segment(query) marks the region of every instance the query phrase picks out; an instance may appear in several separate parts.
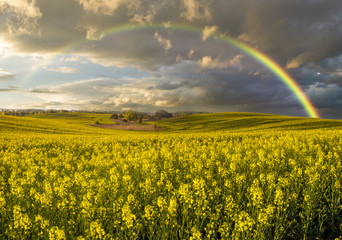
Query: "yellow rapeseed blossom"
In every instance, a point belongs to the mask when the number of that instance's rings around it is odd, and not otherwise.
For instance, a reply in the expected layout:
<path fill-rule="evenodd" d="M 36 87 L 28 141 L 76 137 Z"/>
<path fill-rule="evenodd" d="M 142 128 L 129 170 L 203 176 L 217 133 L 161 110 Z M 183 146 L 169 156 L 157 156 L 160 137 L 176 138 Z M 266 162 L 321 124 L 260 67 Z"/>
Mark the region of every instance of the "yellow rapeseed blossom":
<path fill-rule="evenodd" d="M 124 133 L 109 135 L 91 135 L 51 134 L 34 136 L 22 134 L 0 137 L 0 239 L 191 239 L 268 239 L 272 237 L 282 239 L 313 239 L 317 237 L 331 239 L 337 238 L 341 235 L 338 227 L 342 222 L 340 211 L 342 191 L 342 131 L 307 130 L 303 131 L 272 131 L 266 132 L 255 132 L 176 133 Z"/>
<path fill-rule="evenodd" d="M 52 240 L 65 240 L 66 238 L 65 239 L 65 234 L 64 230 L 59 228 L 56 226 L 52 227 L 49 231 L 49 239 Z"/>

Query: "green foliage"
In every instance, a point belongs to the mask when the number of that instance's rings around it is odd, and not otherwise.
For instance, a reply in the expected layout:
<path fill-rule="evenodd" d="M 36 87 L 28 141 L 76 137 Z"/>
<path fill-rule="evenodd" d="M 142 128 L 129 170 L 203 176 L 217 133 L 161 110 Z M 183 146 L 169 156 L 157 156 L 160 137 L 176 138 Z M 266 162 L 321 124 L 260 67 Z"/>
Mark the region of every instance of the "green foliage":
<path fill-rule="evenodd" d="M 139 116 L 138 112 L 132 111 L 133 110 L 129 110 L 127 111 L 126 111 L 124 115 L 124 119 L 128 121 L 134 121 L 139 119 Z"/>
<path fill-rule="evenodd" d="M 154 113 L 156 114 L 154 114 L 157 119 L 167 118 L 171 118 L 172 116 L 173 115 L 164 110 L 159 110 Z"/>
<path fill-rule="evenodd" d="M 116 113 L 115 113 L 111 115 L 110 118 L 111 119 L 119 119 L 119 115 Z"/>

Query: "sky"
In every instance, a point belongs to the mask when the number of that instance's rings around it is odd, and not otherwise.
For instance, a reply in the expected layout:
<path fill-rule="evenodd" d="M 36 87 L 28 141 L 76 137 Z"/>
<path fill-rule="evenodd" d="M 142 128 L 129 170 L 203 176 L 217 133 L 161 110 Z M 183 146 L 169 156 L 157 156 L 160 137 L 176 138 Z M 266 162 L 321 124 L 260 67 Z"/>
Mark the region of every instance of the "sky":
<path fill-rule="evenodd" d="M 153 112 L 160 109 L 170 111 L 227 112 L 252 112 L 269 113 L 293 116 L 308 116 L 296 94 L 268 67 L 242 50 L 222 39 L 228 37 L 251 47 L 272 59 L 290 74 L 323 118 L 342 119 L 342 0 L 163 0 L 0 0 L 0 108 L 17 109 L 54 109 L 108 111 L 122 111 L 129 110 Z"/>

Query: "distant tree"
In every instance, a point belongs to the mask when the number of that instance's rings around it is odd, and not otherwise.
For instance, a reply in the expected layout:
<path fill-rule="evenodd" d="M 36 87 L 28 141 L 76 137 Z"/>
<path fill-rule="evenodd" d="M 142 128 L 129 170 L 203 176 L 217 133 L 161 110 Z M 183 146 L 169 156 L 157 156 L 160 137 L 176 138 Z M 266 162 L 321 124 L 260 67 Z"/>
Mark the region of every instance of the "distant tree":
<path fill-rule="evenodd" d="M 147 121 L 150 117 L 150 115 L 146 113 L 142 113 L 142 119 L 147 119 Z"/>
<path fill-rule="evenodd" d="M 125 112 L 124 116 L 124 120 L 128 121 L 132 121 L 133 119 L 133 111 L 131 110 L 129 110 Z"/>
<path fill-rule="evenodd" d="M 127 110 L 129 111 L 126 111 L 124 115 L 124 119 L 128 121 L 134 121 L 139 119 L 139 113 L 131 110 Z"/>
<path fill-rule="evenodd" d="M 155 112 L 155 117 L 160 119 L 161 118 L 170 118 L 174 116 L 172 114 L 167 112 L 168 111 L 163 110 L 159 110 Z"/>
<path fill-rule="evenodd" d="M 120 116 L 116 113 L 115 113 L 111 115 L 110 118 L 111 119 L 118 119 L 119 117 Z"/>

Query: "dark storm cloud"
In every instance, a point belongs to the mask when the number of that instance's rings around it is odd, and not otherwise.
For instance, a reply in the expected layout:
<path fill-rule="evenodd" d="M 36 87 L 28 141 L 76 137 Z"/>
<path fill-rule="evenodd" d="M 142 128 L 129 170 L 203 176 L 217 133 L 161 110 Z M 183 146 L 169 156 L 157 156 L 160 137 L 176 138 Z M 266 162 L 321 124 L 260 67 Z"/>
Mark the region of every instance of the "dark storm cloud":
<path fill-rule="evenodd" d="M 213 5 L 213 22 L 219 27 L 221 31 L 225 31 L 234 36 L 247 41 L 257 46 L 264 51 L 275 57 L 284 64 L 288 63 L 290 67 L 296 67 L 303 63 L 313 61 L 318 61 L 328 57 L 332 57 L 341 54 L 342 50 L 342 46 L 341 42 L 342 38 L 341 24 L 342 18 L 342 5 L 339 0 L 319 1 L 312 0 L 292 1 L 274 0 L 276 1 L 264 0 L 257 1 L 249 0 L 240 1 L 238 0 L 233 0 L 229 1 L 219 1 Z"/>
<path fill-rule="evenodd" d="M 297 67 L 306 62 L 314 62 L 340 55 L 342 51 L 342 13 L 342 5 L 340 0 L 318 1 L 314 0 L 291 1 L 275 0 L 262 0 L 258 1 L 250 0 L 225 0 L 209 1 L 195 0 L 163 1 L 131 0 L 108 0 L 98 1 L 92 0 L 28 1 L 22 0 L 16 4 L 8 0 L 5 0 L 0 6 L 0 10 L 8 21 L 3 21 L 2 35 L 12 31 L 12 33 L 5 36 L 20 50 L 27 52 L 47 52 L 77 40 L 88 37 L 90 39 L 98 33 L 110 27 L 128 23 L 168 22 L 172 23 L 185 22 L 204 28 L 206 26 L 217 26 L 219 31 L 248 42 L 274 57 L 284 65 L 293 68 Z M 101 47 L 96 45 L 91 55 L 108 58 L 110 54 L 117 54 L 124 65 L 134 61 L 146 68 L 148 64 L 157 65 L 162 57 L 154 57 L 163 55 L 164 49 L 155 47 L 152 43 L 149 48 L 144 41 L 153 42 L 146 34 L 137 31 L 136 36 L 124 41 L 118 37 L 115 41 L 121 48 L 108 48 L 108 43 L 100 41 Z M 31 22 L 32 24 L 21 24 L 29 29 L 16 33 L 9 27 L 13 25 L 19 30 L 19 23 Z M 165 59 L 176 59 L 170 53 Z M 164 60 L 163 64 L 174 64 L 169 60 Z M 182 49 L 178 44 L 172 44 L 176 48 Z M 144 65 L 145 58 L 151 61 Z M 185 43 L 188 52 L 190 47 Z M 113 51 L 103 51 L 102 49 L 108 50 L 113 49 Z M 167 40 L 167 36 L 163 36 Z"/>
<path fill-rule="evenodd" d="M 308 93 L 311 98 L 315 103 L 317 107 L 324 109 L 324 108 L 335 107 L 339 106 L 342 110 L 342 87 L 340 87 L 335 84 L 316 83 L 315 85 L 312 85 L 308 91 Z"/>
<path fill-rule="evenodd" d="M 178 83 L 178 88 L 184 87 L 197 90 L 201 93 L 195 101 L 201 105 L 214 106 L 221 106 L 223 110 L 225 106 L 249 106 L 249 111 L 252 111 L 256 104 L 270 105 L 270 103 L 283 102 L 287 97 L 290 101 L 286 104 L 292 104 L 297 101 L 291 98 L 291 94 L 286 88 L 280 80 L 274 77 L 267 80 L 266 81 L 262 79 L 262 74 L 257 74 L 256 69 L 253 73 L 253 69 L 246 69 L 242 71 L 238 68 L 231 67 L 227 69 L 218 70 L 208 69 L 202 69 L 199 71 L 197 67 L 193 67 L 191 71 L 191 62 L 189 62 L 184 65 L 189 70 L 185 73 L 183 70 L 183 80 Z M 175 67 L 166 73 L 170 78 L 183 67 Z"/>

